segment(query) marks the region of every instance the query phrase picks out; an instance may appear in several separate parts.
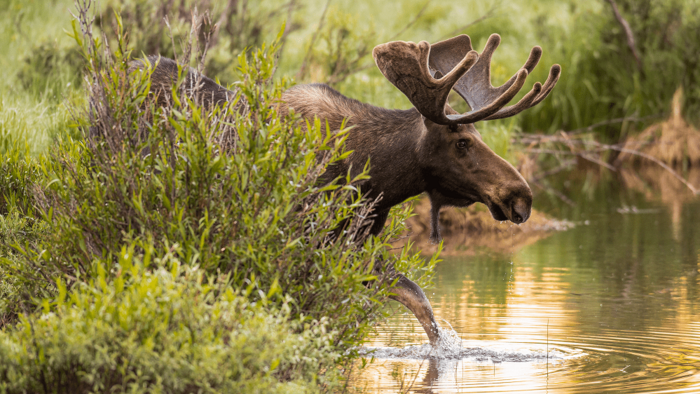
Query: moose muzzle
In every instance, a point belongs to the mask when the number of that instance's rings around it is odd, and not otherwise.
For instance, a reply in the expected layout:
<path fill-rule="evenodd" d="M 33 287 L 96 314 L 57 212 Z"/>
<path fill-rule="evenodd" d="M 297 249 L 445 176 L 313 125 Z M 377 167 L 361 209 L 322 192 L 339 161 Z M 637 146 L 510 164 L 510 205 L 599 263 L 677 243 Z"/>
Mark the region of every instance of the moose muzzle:
<path fill-rule="evenodd" d="M 532 194 L 531 190 L 524 179 L 518 174 L 518 181 L 505 183 L 500 189 L 492 198 L 487 197 L 484 200 L 495 220 L 508 220 L 516 224 L 520 224 L 526 222 L 529 218 L 531 213 L 532 199 Z"/>

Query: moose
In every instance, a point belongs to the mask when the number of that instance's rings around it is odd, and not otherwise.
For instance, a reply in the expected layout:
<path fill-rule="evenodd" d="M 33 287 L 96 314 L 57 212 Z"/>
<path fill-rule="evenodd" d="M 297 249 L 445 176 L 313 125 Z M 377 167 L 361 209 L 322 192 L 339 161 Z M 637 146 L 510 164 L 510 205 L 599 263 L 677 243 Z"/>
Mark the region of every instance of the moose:
<path fill-rule="evenodd" d="M 527 77 L 541 59 L 542 49 L 538 46 L 533 47 L 527 60 L 517 73 L 498 88 L 491 85 L 491 58 L 500 41 L 500 35 L 492 34 L 480 54 L 473 50 L 470 36 L 460 35 L 434 44 L 394 41 L 376 46 L 373 51 L 374 60 L 384 76 L 408 98 L 414 107 L 406 110 L 396 110 L 377 107 L 346 97 L 326 84 L 296 85 L 283 93 L 280 111 L 291 110 L 309 120 L 317 118 L 328 124 L 331 130 L 339 130 L 343 125 L 352 126 L 346 141 L 346 148 L 353 151 L 341 164 L 327 167 L 322 180 L 330 181 L 349 172 L 360 171 L 370 161 L 369 180 L 361 186 L 365 196 L 371 200 L 379 198 L 374 208 L 370 234 L 377 235 L 383 230 L 391 207 L 419 194 L 427 193 L 431 202 L 431 239 L 436 242 L 440 238 L 438 220 L 442 206 L 468 206 L 477 202 L 485 204 L 496 221 L 508 220 L 517 224 L 526 222 L 531 214 L 532 193 L 527 183 L 515 168 L 485 145 L 473 124 L 479 121 L 508 118 L 542 102 L 556 85 L 562 70 L 558 64 L 553 65 L 544 84 L 538 82 L 514 105 L 506 106 L 522 88 Z M 435 321 L 430 303 L 420 287 L 400 273 L 391 297 L 406 306 L 416 317 L 426 332 L 432 346 L 439 342 L 439 327 Z M 234 97 L 233 93 L 200 74 L 197 91 L 204 99 L 204 105 L 221 104 Z M 177 80 L 178 66 L 173 60 L 150 57 L 149 61 L 156 65 L 152 78 L 152 91 Z M 451 108 L 447 101 L 451 89 L 460 95 L 470 107 L 470 112 L 460 114 Z M 193 69 L 184 81 L 197 75 Z M 132 67 L 141 67 L 137 60 Z"/>

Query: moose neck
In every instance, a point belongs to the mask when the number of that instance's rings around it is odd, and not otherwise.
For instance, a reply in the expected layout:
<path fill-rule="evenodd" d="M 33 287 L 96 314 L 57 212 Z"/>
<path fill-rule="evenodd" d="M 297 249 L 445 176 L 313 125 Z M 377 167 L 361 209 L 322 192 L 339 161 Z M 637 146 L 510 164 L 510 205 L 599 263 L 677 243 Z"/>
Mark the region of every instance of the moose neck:
<path fill-rule="evenodd" d="M 325 84 L 296 85 L 283 94 L 282 112 L 291 108 L 308 120 L 318 118 L 327 123 L 331 130 L 339 130 L 342 126 L 351 127 L 346 142 L 346 149 L 354 151 L 350 157 L 337 165 L 328 167 L 326 177 L 328 181 L 339 177 L 345 177 L 351 165 L 353 177 L 361 172 L 369 159 L 370 163 L 370 179 L 361 186 L 370 199 L 383 196 L 376 208 L 381 211 L 387 210 L 391 207 L 425 191 L 427 183 L 424 177 L 419 158 L 420 143 L 427 133 L 422 115 L 414 108 L 407 110 L 392 110 L 374 106 L 346 97 Z"/>
<path fill-rule="evenodd" d="M 347 144 L 349 148 L 355 151 L 352 161 L 353 167 L 358 166 L 362 167 L 369 157 L 370 163 L 370 179 L 363 188 L 369 191 L 369 197 L 372 198 L 382 194 L 382 199 L 378 206 L 379 210 L 387 209 L 427 190 L 427 183 L 423 173 L 419 156 L 421 143 L 427 133 L 422 117 L 418 111 L 413 108 L 408 110 L 389 110 L 372 106 L 371 114 L 365 112 L 362 117 L 357 117 L 350 122 L 358 129 L 350 131 Z"/>

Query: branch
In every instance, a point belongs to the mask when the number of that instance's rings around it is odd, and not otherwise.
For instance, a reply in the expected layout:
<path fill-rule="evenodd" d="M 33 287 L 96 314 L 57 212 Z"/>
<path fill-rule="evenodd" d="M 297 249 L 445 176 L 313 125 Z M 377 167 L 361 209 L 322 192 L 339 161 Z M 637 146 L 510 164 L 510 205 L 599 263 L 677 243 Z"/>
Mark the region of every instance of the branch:
<path fill-rule="evenodd" d="M 302 78 L 306 70 L 307 64 L 311 55 L 312 50 L 316 40 L 319 33 L 323 27 L 326 14 L 330 4 L 332 0 L 328 0 L 325 6 L 321 16 L 319 20 L 319 24 L 310 41 L 308 49 L 301 66 L 299 71 L 297 74 L 297 78 Z"/>
<path fill-rule="evenodd" d="M 498 6 L 498 4 L 496 4 L 491 7 L 492 8 L 483 15 L 477 19 L 462 26 L 443 36 L 440 40 L 444 40 L 445 39 L 450 38 L 470 27 L 492 16 L 492 15 Z"/>
<path fill-rule="evenodd" d="M 635 150 L 623 148 L 615 145 L 607 145 L 609 149 L 631 154 L 639 156 L 647 159 L 657 164 L 671 173 L 674 177 L 680 181 L 692 191 L 696 195 L 700 194 L 700 191 L 697 189 L 669 166 L 658 159 L 652 156 Z M 601 145 L 605 147 L 605 145 Z"/>
<path fill-rule="evenodd" d="M 581 128 L 569 131 L 567 134 L 576 134 L 591 131 L 597 128 L 602 126 L 606 126 L 612 124 L 628 122 L 643 122 L 648 120 L 662 117 L 664 114 L 663 112 L 655 114 L 642 117 L 632 116 L 617 118 L 599 122 L 586 127 Z"/>
<path fill-rule="evenodd" d="M 392 41 L 393 41 L 406 31 L 414 24 L 418 21 L 423 14 L 427 8 L 431 1 L 432 0 L 428 0 L 421 9 L 411 22 L 408 23 L 403 29 L 398 32 L 393 36 L 387 40 L 387 42 Z"/>
<path fill-rule="evenodd" d="M 540 188 L 546 192 L 554 194 L 557 197 L 569 206 L 574 207 L 576 206 L 576 203 L 574 202 L 565 195 L 559 191 L 553 188 L 549 187 L 546 186 L 538 181 L 532 180 L 529 182 Z"/>
<path fill-rule="evenodd" d="M 639 71 L 642 72 L 643 70 L 641 60 L 639 55 L 636 49 L 634 36 L 629 24 L 622 16 L 619 11 L 617 6 L 614 0 L 607 0 L 610 4 L 612 8 L 614 15 L 618 22 L 622 27 L 625 33 L 627 40 L 627 44 L 631 51 L 636 61 Z"/>
<path fill-rule="evenodd" d="M 597 158 L 591 157 L 590 153 L 599 153 L 610 150 L 631 154 L 647 159 L 660 166 L 685 185 L 692 193 L 696 195 L 700 194 L 700 190 L 686 180 L 671 167 L 662 161 L 655 157 L 637 150 L 626 148 L 621 144 L 610 145 L 601 143 L 596 141 L 584 141 L 569 138 L 570 133 L 560 131 L 560 136 L 544 135 L 526 135 L 516 136 L 515 142 L 519 142 L 524 145 L 528 143 L 530 147 L 524 149 L 525 152 L 534 153 L 541 153 L 557 155 L 575 155 L 605 167 L 612 170 L 614 167 Z M 546 143 L 561 143 L 566 145 L 570 151 L 565 151 L 556 149 L 548 149 L 532 148 L 535 146 L 540 146 Z M 582 146 L 581 150 L 575 148 L 575 146 Z"/>
<path fill-rule="evenodd" d="M 536 175 L 531 180 L 531 182 L 537 182 L 547 177 L 555 174 L 569 168 L 577 163 L 576 159 L 574 159 L 562 163 L 562 164 L 554 168 Z"/>

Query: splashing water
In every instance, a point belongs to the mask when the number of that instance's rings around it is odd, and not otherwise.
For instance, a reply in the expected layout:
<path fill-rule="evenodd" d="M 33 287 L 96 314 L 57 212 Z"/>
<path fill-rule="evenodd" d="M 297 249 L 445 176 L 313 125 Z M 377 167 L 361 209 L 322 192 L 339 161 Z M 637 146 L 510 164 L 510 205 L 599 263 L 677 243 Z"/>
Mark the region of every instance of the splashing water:
<path fill-rule="evenodd" d="M 469 360 L 477 362 L 556 362 L 575 356 L 556 349 L 548 351 L 542 351 L 527 349 L 503 349 L 492 346 L 480 347 L 464 347 L 462 338 L 451 328 L 446 330 L 438 326 L 439 336 L 438 342 L 435 347 L 428 344 L 409 346 L 401 348 L 389 347 L 364 347 L 358 350 L 361 355 L 381 359 L 458 360 Z M 576 357 L 583 355 L 577 353 Z"/>

